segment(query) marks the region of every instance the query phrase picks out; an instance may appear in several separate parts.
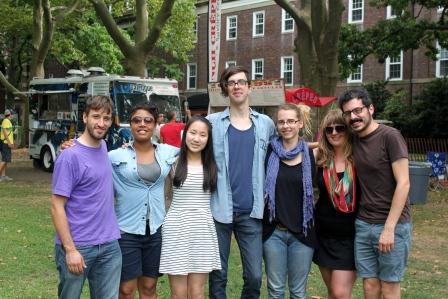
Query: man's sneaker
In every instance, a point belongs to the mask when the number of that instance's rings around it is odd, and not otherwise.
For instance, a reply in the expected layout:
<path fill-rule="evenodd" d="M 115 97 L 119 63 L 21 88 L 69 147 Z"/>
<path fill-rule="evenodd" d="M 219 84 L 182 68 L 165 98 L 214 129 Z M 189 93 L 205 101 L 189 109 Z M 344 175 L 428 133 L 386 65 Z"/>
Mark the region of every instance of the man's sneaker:
<path fill-rule="evenodd" d="M 12 181 L 13 179 L 7 176 L 2 176 L 1 178 L 0 176 L 0 181 Z"/>

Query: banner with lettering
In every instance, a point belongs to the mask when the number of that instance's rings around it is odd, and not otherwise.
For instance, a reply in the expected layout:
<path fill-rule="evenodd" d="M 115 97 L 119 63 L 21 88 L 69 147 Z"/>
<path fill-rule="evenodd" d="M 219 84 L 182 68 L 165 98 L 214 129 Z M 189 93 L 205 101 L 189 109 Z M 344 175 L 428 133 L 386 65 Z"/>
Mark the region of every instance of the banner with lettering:
<path fill-rule="evenodd" d="M 209 43 L 208 51 L 209 51 L 208 57 L 209 61 L 209 82 L 217 82 L 218 80 L 219 52 L 220 54 L 220 41 L 221 19 L 221 0 L 209 0 L 209 10 L 208 14 L 209 18 L 209 35 L 208 39 Z"/>

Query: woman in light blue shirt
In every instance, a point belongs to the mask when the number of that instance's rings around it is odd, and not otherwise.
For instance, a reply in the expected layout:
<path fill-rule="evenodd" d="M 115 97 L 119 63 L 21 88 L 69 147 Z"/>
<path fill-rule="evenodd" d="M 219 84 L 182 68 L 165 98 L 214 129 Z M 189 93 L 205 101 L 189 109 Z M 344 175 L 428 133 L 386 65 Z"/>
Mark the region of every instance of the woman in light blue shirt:
<path fill-rule="evenodd" d="M 163 144 L 152 144 L 151 139 L 156 125 L 158 113 L 156 106 L 152 104 L 142 104 L 134 107 L 131 112 L 129 121 L 133 140 L 127 148 L 122 148 L 111 151 L 109 155 L 113 168 L 113 175 L 116 198 L 116 212 L 121 234 L 120 244 L 123 260 L 120 288 L 120 298 L 133 298 L 137 288 L 141 298 L 155 298 L 157 280 L 160 275 L 159 270 L 161 247 L 161 225 L 165 216 L 165 198 L 164 194 L 165 180 L 178 153 L 178 148 Z"/>

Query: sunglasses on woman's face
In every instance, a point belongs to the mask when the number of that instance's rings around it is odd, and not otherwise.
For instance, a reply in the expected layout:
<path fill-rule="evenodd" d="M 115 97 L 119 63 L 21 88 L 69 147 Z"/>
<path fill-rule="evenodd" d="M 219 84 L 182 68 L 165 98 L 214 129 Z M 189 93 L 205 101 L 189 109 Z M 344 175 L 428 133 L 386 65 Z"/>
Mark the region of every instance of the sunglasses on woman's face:
<path fill-rule="evenodd" d="M 331 134 L 335 131 L 336 135 L 338 133 L 342 133 L 346 131 L 346 126 L 344 125 L 335 125 L 333 126 L 329 126 L 325 127 L 325 133 L 327 134 Z"/>
<path fill-rule="evenodd" d="M 156 122 L 155 121 L 154 118 L 150 117 L 142 117 L 136 116 L 131 119 L 131 123 L 135 125 L 139 125 L 143 122 L 145 125 L 149 125 Z"/>

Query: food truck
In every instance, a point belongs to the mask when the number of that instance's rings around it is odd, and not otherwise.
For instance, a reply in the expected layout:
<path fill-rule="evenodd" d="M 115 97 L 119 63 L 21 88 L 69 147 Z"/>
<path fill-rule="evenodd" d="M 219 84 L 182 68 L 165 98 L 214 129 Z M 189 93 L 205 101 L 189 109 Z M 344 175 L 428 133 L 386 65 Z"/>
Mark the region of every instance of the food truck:
<path fill-rule="evenodd" d="M 166 78 L 144 78 L 131 76 L 109 75 L 100 68 L 95 67 L 83 72 L 79 70 L 69 70 L 66 77 L 60 78 L 33 79 L 30 83 L 29 98 L 30 102 L 29 137 L 29 154 L 35 166 L 41 166 L 48 171 L 52 171 L 57 153 L 63 141 L 79 136 L 84 130 L 84 125 L 82 116 L 88 96 L 103 95 L 110 96 L 114 103 L 114 122 L 105 138 L 109 150 L 114 149 L 129 141 L 131 137 L 129 122 L 129 114 L 133 106 L 148 102 L 154 103 L 159 109 L 160 114 L 170 111 L 177 111 L 177 116 L 182 117 L 182 112 L 177 81 Z"/>

